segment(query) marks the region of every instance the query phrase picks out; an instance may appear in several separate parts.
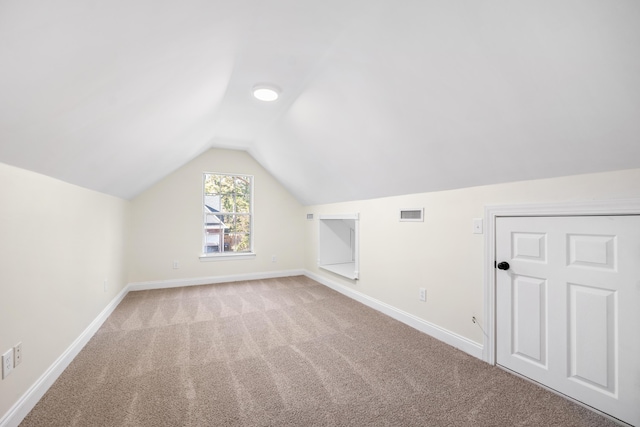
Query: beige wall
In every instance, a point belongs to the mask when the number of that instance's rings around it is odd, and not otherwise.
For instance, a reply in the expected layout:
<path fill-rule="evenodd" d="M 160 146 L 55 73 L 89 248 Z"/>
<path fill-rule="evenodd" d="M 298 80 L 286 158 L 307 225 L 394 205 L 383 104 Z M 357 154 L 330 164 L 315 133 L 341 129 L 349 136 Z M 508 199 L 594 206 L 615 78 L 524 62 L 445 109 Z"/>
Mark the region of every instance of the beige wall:
<path fill-rule="evenodd" d="M 219 149 L 211 149 L 167 177 L 143 193 L 132 201 L 132 227 L 130 251 L 130 282 L 145 282 L 271 272 L 302 268 L 305 243 L 302 234 L 304 221 L 301 205 L 263 168 L 247 152 Z M 254 259 L 207 262 L 199 259 L 202 249 L 202 172 L 249 174 L 254 176 L 254 250 L 257 255 Z M 179 261 L 179 269 L 173 269 L 173 260 Z M 277 263 L 271 262 L 274 254 L 277 258 Z"/>
<path fill-rule="evenodd" d="M 360 212 L 360 280 L 355 283 L 317 268 L 317 220 L 306 224 L 306 244 L 308 249 L 304 265 L 307 270 L 345 285 L 362 293 L 478 343 L 482 345 L 482 331 L 470 321 L 474 315 L 483 323 L 484 235 L 472 234 L 472 218 L 483 218 L 485 205 L 508 205 L 640 197 L 640 169 L 633 170 L 477 187 L 456 190 L 306 207 L 304 213 L 324 214 Z M 398 222 L 398 209 L 425 207 L 425 222 Z M 418 301 L 418 287 L 427 288 L 427 303 Z"/>
<path fill-rule="evenodd" d="M 23 349 L 23 362 L 5 379 L 0 382 L 0 418 L 81 334 L 126 284 L 125 243 L 129 202 L 72 185 L 44 176 L 0 163 L 0 353 L 5 352 L 21 341 Z M 102 291 L 105 277 L 108 281 L 108 292 Z"/>
<path fill-rule="evenodd" d="M 640 197 L 640 169 L 497 185 L 316 206 L 302 206 L 246 152 L 212 149 L 185 165 L 130 202 L 88 190 L 0 163 L 0 287 L 0 352 L 22 341 L 25 360 L 8 378 L 0 382 L 0 414 L 4 414 L 49 367 L 115 297 L 127 283 L 186 279 L 306 269 L 474 341 L 482 344 L 481 330 L 469 320 L 474 315 L 483 320 L 484 235 L 472 234 L 472 218 L 483 217 L 485 205 L 505 205 Z M 255 176 L 255 259 L 200 262 L 202 235 L 202 171 L 247 174 Z M 317 268 L 318 214 L 360 212 L 360 281 L 349 281 Z M 425 222 L 398 222 L 399 208 L 425 208 Z M 427 288 L 427 303 L 418 302 L 418 287 Z M 305 213 L 314 213 L 316 220 L 306 221 Z M 109 280 L 108 292 L 103 292 L 103 278 Z M 178 270 L 171 268 L 175 259 L 181 264 Z"/>

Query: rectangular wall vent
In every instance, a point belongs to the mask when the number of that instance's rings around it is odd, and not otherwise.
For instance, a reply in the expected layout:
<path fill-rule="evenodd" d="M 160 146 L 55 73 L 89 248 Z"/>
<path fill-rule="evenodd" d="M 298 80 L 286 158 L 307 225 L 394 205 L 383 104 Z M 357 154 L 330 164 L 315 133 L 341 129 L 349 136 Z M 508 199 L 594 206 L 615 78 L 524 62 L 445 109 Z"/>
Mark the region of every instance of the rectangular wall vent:
<path fill-rule="evenodd" d="M 416 209 L 400 209 L 400 215 L 399 220 L 402 222 L 424 222 L 424 208 L 418 208 Z"/>
<path fill-rule="evenodd" d="M 313 220 L 314 216 L 314 214 L 312 213 L 308 213 L 306 216 L 307 220 Z"/>

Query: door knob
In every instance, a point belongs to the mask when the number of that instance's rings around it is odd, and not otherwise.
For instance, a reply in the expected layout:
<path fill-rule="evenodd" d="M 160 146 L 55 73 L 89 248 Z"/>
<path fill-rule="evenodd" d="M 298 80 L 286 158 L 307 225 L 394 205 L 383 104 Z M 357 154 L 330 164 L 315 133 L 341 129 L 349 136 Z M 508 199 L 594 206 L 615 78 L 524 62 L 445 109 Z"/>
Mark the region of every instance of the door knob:
<path fill-rule="evenodd" d="M 503 270 L 507 270 L 511 267 L 510 266 L 508 262 L 501 262 L 497 264 L 497 268 Z"/>

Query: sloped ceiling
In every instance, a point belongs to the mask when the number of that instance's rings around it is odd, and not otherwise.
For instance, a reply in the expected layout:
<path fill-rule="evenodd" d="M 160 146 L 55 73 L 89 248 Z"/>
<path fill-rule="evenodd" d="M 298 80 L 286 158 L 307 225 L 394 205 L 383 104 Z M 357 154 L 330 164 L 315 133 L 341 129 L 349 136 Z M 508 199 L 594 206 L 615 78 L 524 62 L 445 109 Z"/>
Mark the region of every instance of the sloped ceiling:
<path fill-rule="evenodd" d="M 329 0 L 310 2 L 297 0 L 171 1 L 143 0 L 0 0 L 0 161 L 120 197 L 131 198 L 209 148 L 220 147 L 247 150 L 305 205 L 432 191 L 519 180 L 640 167 L 640 2 L 634 0 L 489 1 L 485 0 Z M 281 87 L 283 96 L 275 103 L 261 103 L 251 97 L 251 87 L 264 81 Z"/>

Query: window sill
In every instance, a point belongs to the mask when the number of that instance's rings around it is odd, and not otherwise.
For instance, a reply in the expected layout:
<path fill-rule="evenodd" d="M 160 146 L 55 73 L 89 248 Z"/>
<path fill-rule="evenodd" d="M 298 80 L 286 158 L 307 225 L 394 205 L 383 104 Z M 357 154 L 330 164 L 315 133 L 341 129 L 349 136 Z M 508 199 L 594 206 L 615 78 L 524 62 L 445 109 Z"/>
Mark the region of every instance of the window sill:
<path fill-rule="evenodd" d="M 201 262 L 222 261 L 240 260 L 253 259 L 257 256 L 255 253 L 240 253 L 238 254 L 230 254 L 208 255 L 200 255 L 199 259 Z"/>
<path fill-rule="evenodd" d="M 355 269 L 355 262 L 350 262 L 346 263 L 330 264 L 319 265 L 319 267 L 350 279 L 354 280 L 358 280 L 358 273 Z"/>

